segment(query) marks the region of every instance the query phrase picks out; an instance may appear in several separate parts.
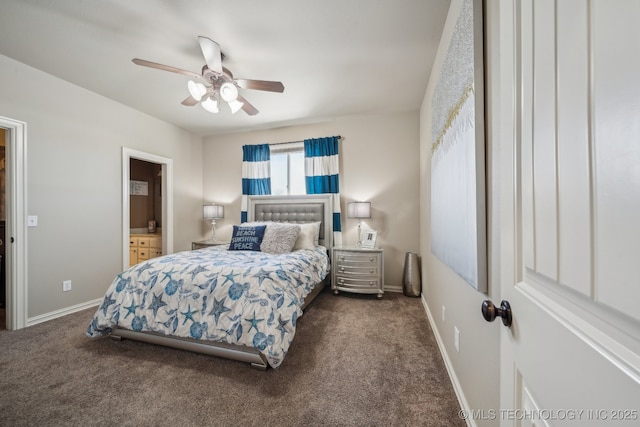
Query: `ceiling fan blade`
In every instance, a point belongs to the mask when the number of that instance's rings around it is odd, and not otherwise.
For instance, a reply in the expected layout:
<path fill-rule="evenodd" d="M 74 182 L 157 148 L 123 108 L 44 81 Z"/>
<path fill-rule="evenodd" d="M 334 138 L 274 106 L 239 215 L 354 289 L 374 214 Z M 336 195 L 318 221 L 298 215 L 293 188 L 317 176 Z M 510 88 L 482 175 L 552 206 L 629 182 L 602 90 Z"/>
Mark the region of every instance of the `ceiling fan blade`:
<path fill-rule="evenodd" d="M 198 36 L 199 43 L 206 63 L 209 69 L 219 74 L 223 72 L 222 65 L 222 56 L 220 48 L 218 44 L 214 41 L 206 37 Z"/>
<path fill-rule="evenodd" d="M 181 102 L 182 105 L 189 106 L 194 106 L 198 104 L 200 102 L 191 96 L 190 96 Z"/>
<path fill-rule="evenodd" d="M 248 115 L 253 116 L 259 113 L 259 111 L 243 97 L 240 94 L 237 98 L 238 101 L 243 102 L 243 104 L 242 108 Z"/>
<path fill-rule="evenodd" d="M 277 81 L 254 80 L 248 79 L 235 79 L 235 81 L 241 88 L 248 89 L 267 91 L 283 93 L 284 87 L 282 83 Z"/>
<path fill-rule="evenodd" d="M 132 59 L 135 64 L 148 67 L 153 68 L 185 75 L 194 79 L 202 82 L 206 84 L 209 84 L 200 74 L 186 70 L 181 69 L 174 67 L 161 64 L 136 58 Z"/>

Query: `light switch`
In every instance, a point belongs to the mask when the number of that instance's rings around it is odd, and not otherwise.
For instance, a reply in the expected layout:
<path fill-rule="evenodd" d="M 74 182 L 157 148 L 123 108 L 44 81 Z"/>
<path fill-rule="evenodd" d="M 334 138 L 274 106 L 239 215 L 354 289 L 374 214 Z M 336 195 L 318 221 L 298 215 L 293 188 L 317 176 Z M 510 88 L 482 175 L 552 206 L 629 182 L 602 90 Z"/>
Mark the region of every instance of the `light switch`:
<path fill-rule="evenodd" d="M 27 217 L 27 226 L 30 227 L 34 227 L 38 225 L 38 217 L 34 215 L 31 215 Z"/>

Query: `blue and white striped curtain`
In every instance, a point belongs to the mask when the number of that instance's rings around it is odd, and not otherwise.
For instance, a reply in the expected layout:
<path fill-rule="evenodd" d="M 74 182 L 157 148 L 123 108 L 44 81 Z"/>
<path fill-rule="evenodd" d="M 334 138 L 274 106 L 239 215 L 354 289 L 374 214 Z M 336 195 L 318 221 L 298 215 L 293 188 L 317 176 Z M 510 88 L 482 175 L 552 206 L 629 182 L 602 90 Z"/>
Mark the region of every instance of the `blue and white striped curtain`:
<path fill-rule="evenodd" d="M 306 190 L 307 194 L 332 194 L 333 203 L 333 244 L 338 247 L 342 246 L 341 219 L 339 184 L 339 152 L 338 145 L 339 137 L 326 137 L 324 138 L 310 139 L 304 140 L 305 164 L 305 172 Z"/>
<path fill-rule="evenodd" d="M 271 194 L 270 161 L 270 151 L 268 143 L 259 145 L 243 145 L 242 184 L 241 217 L 241 223 L 247 222 L 248 217 L 248 195 L 266 195 Z"/>

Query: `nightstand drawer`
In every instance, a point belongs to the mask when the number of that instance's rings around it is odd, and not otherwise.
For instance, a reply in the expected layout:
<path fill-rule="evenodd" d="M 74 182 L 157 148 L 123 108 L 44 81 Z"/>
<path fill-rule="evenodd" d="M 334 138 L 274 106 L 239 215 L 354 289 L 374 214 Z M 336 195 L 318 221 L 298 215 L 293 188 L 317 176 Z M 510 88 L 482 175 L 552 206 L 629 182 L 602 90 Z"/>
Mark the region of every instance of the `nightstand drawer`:
<path fill-rule="evenodd" d="M 339 265 L 352 265 L 373 264 L 377 264 L 380 259 L 380 253 L 374 253 L 348 252 L 338 252 L 336 262 Z"/>
<path fill-rule="evenodd" d="M 380 281 L 379 277 L 359 278 L 340 276 L 339 273 L 336 277 L 336 285 L 340 288 L 356 288 L 372 290 L 371 289 L 377 290 L 380 289 Z"/>
<path fill-rule="evenodd" d="M 337 271 L 337 274 L 351 275 L 355 275 L 359 276 L 364 275 L 376 275 L 376 276 L 380 274 L 380 267 L 377 263 L 370 265 L 356 265 L 344 263 L 339 263 L 336 267 Z"/>

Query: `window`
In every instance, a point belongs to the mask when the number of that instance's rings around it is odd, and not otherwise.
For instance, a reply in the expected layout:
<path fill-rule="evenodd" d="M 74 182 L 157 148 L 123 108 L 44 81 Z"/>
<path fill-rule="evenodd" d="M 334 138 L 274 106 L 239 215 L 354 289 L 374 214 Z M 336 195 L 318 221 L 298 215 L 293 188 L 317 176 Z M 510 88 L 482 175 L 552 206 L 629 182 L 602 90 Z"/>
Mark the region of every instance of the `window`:
<path fill-rule="evenodd" d="M 287 195 L 291 195 L 306 194 L 304 179 L 304 152 L 298 152 L 275 154 L 271 154 L 271 193 L 278 196 Z"/>
<path fill-rule="evenodd" d="M 271 191 L 273 195 L 302 195 L 306 194 L 304 165 L 305 164 L 303 147 L 299 143 L 294 146 L 291 144 L 286 144 L 287 147 L 271 147 Z"/>

